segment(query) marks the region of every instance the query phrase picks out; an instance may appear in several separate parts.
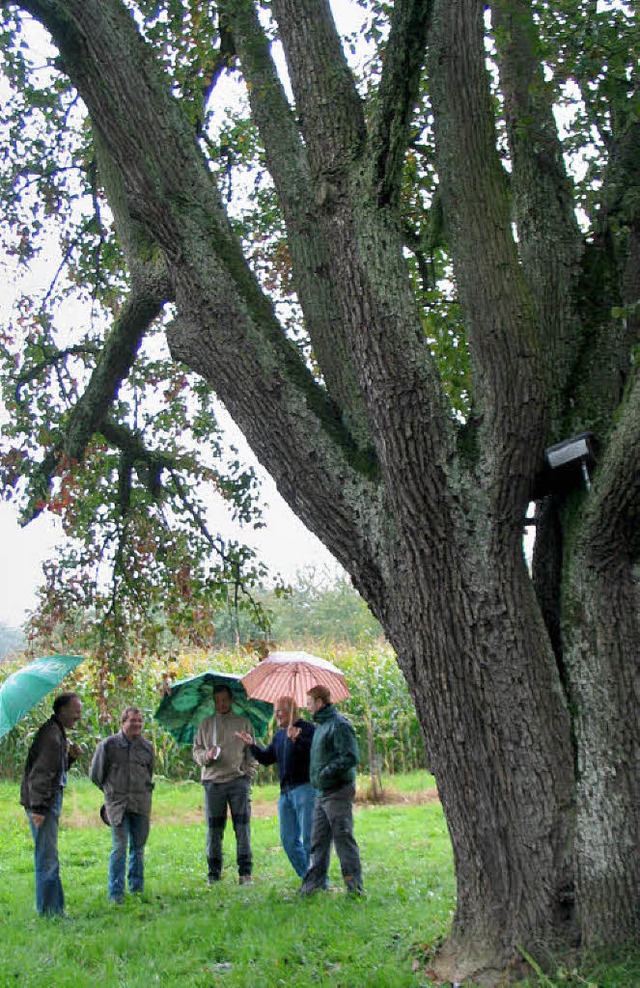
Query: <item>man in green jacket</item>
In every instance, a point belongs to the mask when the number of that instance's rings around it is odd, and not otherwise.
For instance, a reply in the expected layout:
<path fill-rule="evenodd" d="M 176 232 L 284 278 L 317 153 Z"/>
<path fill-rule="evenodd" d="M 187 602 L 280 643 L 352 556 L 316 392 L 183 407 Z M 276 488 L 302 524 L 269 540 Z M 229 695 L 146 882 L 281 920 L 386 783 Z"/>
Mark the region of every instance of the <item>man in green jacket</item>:
<path fill-rule="evenodd" d="M 353 834 L 353 803 L 355 796 L 356 767 L 358 760 L 358 745 L 352 725 L 331 703 L 330 692 L 325 686 L 315 686 L 307 693 L 307 705 L 316 725 L 310 756 L 310 783 L 316 790 L 316 797 L 311 837 L 310 866 L 300 889 L 300 894 L 306 895 L 327 887 L 331 845 L 333 841 L 340 863 L 343 877 L 348 893 L 362 894 L 362 875 L 359 849 Z"/>

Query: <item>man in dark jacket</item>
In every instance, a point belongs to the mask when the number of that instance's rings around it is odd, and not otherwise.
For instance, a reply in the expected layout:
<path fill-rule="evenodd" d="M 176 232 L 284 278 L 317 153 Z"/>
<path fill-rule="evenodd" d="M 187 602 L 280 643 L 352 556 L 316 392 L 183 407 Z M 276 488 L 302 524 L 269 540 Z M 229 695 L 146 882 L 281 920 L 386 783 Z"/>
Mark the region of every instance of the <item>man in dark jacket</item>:
<path fill-rule="evenodd" d="M 112 842 L 108 880 L 108 895 L 113 902 L 122 903 L 124 898 L 127 845 L 129 849 L 128 884 L 131 893 L 142 893 L 144 883 L 144 851 L 149 832 L 152 792 L 153 788 L 154 748 L 142 735 L 143 719 L 140 709 L 129 705 L 122 714 L 122 730 L 100 742 L 93 757 L 90 768 L 90 779 L 103 791 L 107 818 L 111 826 Z"/>
<path fill-rule="evenodd" d="M 326 887 L 330 859 L 331 841 L 333 840 L 347 891 L 354 894 L 362 893 L 362 875 L 359 849 L 353 834 L 353 803 L 355 796 L 356 767 L 358 760 L 358 745 L 352 725 L 331 703 L 329 690 L 323 686 L 315 686 L 307 694 L 308 706 L 316 726 L 310 756 L 310 780 L 316 791 L 316 797 L 312 830 L 310 865 L 299 892 L 304 895 Z"/>
<path fill-rule="evenodd" d="M 64 914 L 64 895 L 60 876 L 58 850 L 58 830 L 64 790 L 70 765 L 81 755 L 81 748 L 77 743 L 69 744 L 65 731 L 74 727 L 82 713 L 82 704 L 76 693 L 62 693 L 53 702 L 53 716 L 39 729 L 29 750 L 21 784 L 20 801 L 25 808 L 34 842 L 36 898 L 37 911 L 41 917 Z"/>
<path fill-rule="evenodd" d="M 311 786 L 309 778 L 310 751 L 315 727 L 309 721 L 299 718 L 297 706 L 291 696 L 278 698 L 274 706 L 274 715 L 279 728 L 267 748 L 258 747 L 249 733 L 240 732 L 236 735 L 249 745 L 252 754 L 260 764 L 269 765 L 277 763 L 280 783 L 278 810 L 281 843 L 290 862 L 299 877 L 303 878 L 308 870 L 310 847 L 310 839 L 316 790 Z"/>

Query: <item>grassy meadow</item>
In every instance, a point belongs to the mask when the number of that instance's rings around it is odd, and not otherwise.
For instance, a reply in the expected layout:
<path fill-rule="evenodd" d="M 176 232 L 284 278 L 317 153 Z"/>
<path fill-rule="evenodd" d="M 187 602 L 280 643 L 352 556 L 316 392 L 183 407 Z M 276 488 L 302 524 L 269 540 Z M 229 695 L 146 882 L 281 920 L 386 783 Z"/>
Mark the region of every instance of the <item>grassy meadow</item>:
<path fill-rule="evenodd" d="M 438 802 L 357 807 L 356 830 L 362 853 L 368 894 L 360 900 L 345 897 L 336 859 L 332 861 L 331 881 L 337 891 L 301 900 L 296 894 L 299 882 L 280 847 L 273 786 L 254 788 L 254 884 L 239 887 L 235 865 L 235 842 L 230 822 L 225 837 L 224 881 L 209 889 L 204 858 L 205 833 L 199 784 L 158 782 L 154 796 L 152 828 L 146 854 L 146 889 L 143 897 L 127 897 L 124 906 L 111 906 L 106 897 L 106 876 L 111 832 L 99 820 L 100 793 L 83 778 L 72 778 L 66 795 L 60 838 L 61 869 L 70 920 L 41 920 L 35 913 L 32 845 L 15 783 L 0 783 L 0 869 L 0 913 L 4 930 L 0 985 L 28 986 L 46 984 L 61 988 L 99 985 L 103 988 L 147 988 L 154 985 L 223 986 L 230 988 L 288 985 L 413 986 L 430 983 L 412 971 L 427 939 L 430 943 L 446 932 L 455 899 L 449 840 Z M 417 782 L 432 784 L 425 773 Z"/>
<path fill-rule="evenodd" d="M 356 833 L 362 853 L 366 893 L 361 899 L 345 896 L 335 855 L 332 860 L 332 892 L 302 899 L 296 896 L 299 883 L 280 846 L 275 808 L 276 786 L 255 786 L 253 804 L 254 883 L 239 887 L 235 867 L 235 843 L 230 822 L 225 837 L 225 869 L 222 883 L 208 888 L 204 857 L 205 835 L 201 788 L 197 783 L 158 781 L 154 797 L 152 828 L 146 854 L 146 889 L 143 897 L 128 897 L 122 907 L 109 904 L 105 890 L 111 831 L 99 821 L 100 793 L 88 781 L 72 772 L 66 796 L 60 838 L 61 869 L 70 920 L 41 920 L 35 913 L 32 845 L 15 783 L 0 783 L 0 910 L 3 942 L 0 987 L 49 985 L 53 988 L 149 988 L 153 986 L 252 988 L 331 986 L 335 988 L 430 988 L 429 959 L 431 950 L 447 932 L 456 900 L 451 851 L 446 824 L 429 775 L 423 771 L 385 780 L 385 792 L 393 801 L 379 806 L 363 802 L 368 780 L 363 779 L 356 811 Z M 589 975 L 558 968 L 556 979 L 536 975 L 527 984 L 536 988 L 596 985 L 600 988 L 628 988 L 640 984 L 640 956 L 637 963 L 593 968 Z"/>

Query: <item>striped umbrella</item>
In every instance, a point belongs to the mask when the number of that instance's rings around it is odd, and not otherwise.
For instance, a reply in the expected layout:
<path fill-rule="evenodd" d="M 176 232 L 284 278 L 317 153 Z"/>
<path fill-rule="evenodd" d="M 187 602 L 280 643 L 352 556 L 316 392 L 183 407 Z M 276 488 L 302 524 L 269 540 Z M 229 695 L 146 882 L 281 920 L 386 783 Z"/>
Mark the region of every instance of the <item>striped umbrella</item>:
<path fill-rule="evenodd" d="M 350 696 L 344 674 L 330 662 L 303 651 L 272 652 L 255 667 L 242 677 L 242 682 L 249 696 L 273 703 L 280 697 L 291 696 L 299 707 L 305 707 L 307 693 L 312 687 L 320 685 L 325 686 L 330 690 L 331 702 L 338 702 Z"/>

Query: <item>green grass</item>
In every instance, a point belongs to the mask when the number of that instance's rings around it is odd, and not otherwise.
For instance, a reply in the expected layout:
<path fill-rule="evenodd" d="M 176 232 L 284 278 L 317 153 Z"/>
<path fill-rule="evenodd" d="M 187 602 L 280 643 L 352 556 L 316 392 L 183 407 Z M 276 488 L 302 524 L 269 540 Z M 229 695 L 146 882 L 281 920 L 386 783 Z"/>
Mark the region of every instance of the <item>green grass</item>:
<path fill-rule="evenodd" d="M 83 779 L 73 778 L 67 790 L 59 843 L 63 882 L 71 922 L 38 919 L 34 910 L 32 845 L 15 784 L 0 784 L 0 810 L 3 822 L 0 838 L 0 912 L 5 918 L 0 985 L 41 985 L 43 981 L 61 988 L 100 984 L 101 988 L 186 985 L 197 986 L 358 985 L 420 985 L 412 968 L 415 939 L 435 938 L 446 932 L 455 900 L 448 835 L 439 804 L 357 808 L 356 831 L 363 859 L 368 894 L 360 901 L 345 897 L 336 859 L 332 861 L 331 881 L 338 891 L 300 900 L 296 895 L 299 884 L 280 847 L 273 786 L 255 788 L 252 831 L 255 881 L 251 887 L 239 887 L 234 864 L 235 844 L 230 824 L 225 839 L 224 881 L 210 889 L 205 883 L 205 833 L 200 785 L 158 782 L 154 796 L 154 814 L 146 858 L 146 889 L 143 898 L 127 898 L 124 907 L 110 906 L 106 896 L 106 876 L 111 832 L 98 819 L 101 793 Z"/>
<path fill-rule="evenodd" d="M 146 858 L 146 889 L 143 897 L 128 897 L 122 907 L 107 903 L 106 878 L 111 832 L 99 820 L 100 793 L 84 779 L 72 778 L 66 796 L 60 839 L 61 868 L 70 921 L 39 919 L 35 913 L 32 844 L 15 784 L 0 783 L 0 912 L 3 936 L 0 985 L 115 988 L 149 988 L 153 985 L 238 988 L 333 986 L 337 988 L 404 988 L 423 988 L 432 984 L 425 972 L 430 947 L 448 933 L 455 893 L 449 836 L 438 801 L 356 807 L 356 834 L 362 853 L 366 894 L 361 900 L 345 896 L 335 856 L 330 877 L 336 892 L 300 899 L 296 894 L 299 883 L 280 847 L 273 786 L 254 788 L 254 884 L 242 887 L 237 884 L 234 838 L 229 824 L 225 840 L 224 880 L 210 889 L 205 883 L 205 836 L 200 785 L 158 782 L 154 798 L 154 814 Z M 558 981 L 532 979 L 530 986 L 598 984 L 598 988 L 627 988 L 640 982 L 640 956 L 637 967 L 607 965 L 594 980 L 566 971 Z M 410 778 L 393 780 L 393 790 L 404 798 L 433 783 L 421 772 Z"/>

